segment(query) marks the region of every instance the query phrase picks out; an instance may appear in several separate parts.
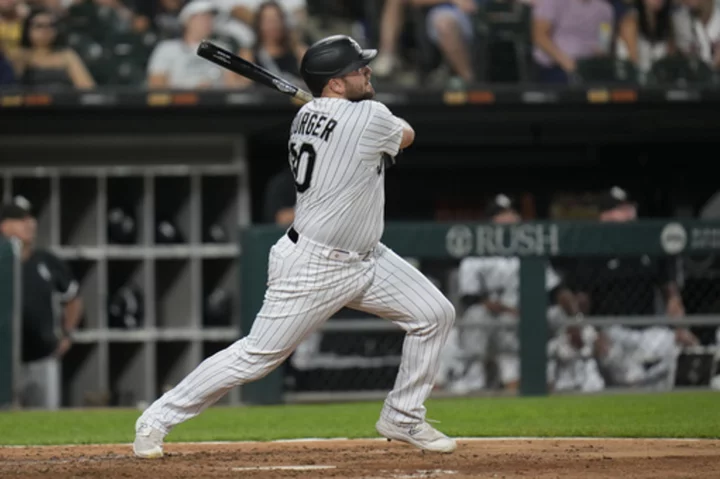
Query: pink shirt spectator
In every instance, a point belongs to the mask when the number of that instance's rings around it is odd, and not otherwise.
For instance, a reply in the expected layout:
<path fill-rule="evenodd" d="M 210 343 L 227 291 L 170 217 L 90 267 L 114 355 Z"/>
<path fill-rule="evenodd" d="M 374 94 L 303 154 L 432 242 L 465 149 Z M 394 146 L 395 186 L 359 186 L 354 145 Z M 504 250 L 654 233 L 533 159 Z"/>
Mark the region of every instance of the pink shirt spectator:
<path fill-rule="evenodd" d="M 612 38 L 613 12 L 611 5 L 605 0 L 535 0 L 533 14 L 535 18 L 545 20 L 551 23 L 553 28 L 551 37 L 556 46 L 573 59 L 580 59 L 596 55 L 603 52 L 609 53 Z M 535 46 L 534 53 L 534 58 L 541 65 L 549 67 L 555 64 L 546 53 Z"/>

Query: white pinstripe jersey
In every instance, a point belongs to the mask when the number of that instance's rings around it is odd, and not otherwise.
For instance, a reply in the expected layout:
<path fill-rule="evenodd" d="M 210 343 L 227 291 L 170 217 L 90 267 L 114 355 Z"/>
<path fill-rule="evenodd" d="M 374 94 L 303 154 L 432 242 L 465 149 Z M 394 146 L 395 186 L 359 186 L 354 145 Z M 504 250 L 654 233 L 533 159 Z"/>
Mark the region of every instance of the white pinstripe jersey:
<path fill-rule="evenodd" d="M 460 262 L 458 276 L 458 287 L 461 295 L 470 295 L 485 296 L 489 299 L 499 302 L 509 307 L 518 307 L 519 299 L 520 273 L 519 275 L 520 260 L 516 257 L 467 257 Z M 560 284 L 560 277 L 549 264 L 546 268 L 546 288 L 549 292 Z"/>
<path fill-rule="evenodd" d="M 382 103 L 370 100 L 355 102 L 334 98 L 318 98 L 302 107 L 292 123 L 289 144 L 289 162 L 295 178 L 297 193 L 294 226 L 298 233 L 325 245 L 349 251 L 366 252 L 373 248 L 382 236 L 384 224 L 384 171 L 383 152 L 394 156 L 398 153 L 402 138 L 403 125 Z"/>

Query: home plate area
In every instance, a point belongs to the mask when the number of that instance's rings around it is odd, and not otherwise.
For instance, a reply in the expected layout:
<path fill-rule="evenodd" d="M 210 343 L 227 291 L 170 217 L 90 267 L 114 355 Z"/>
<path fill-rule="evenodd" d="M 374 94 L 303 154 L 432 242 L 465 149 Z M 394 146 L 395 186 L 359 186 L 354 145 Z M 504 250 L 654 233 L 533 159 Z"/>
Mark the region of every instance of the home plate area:
<path fill-rule="evenodd" d="M 424 453 L 404 444 L 379 440 L 319 440 L 242 443 L 167 443 L 164 459 L 143 460 L 132 457 L 130 445 L 58 446 L 0 448 L 0 477 L 51 477 L 55 479 L 74 477 L 101 477 L 105 479 L 135 477 L 154 479 L 169 477 L 258 478 L 278 478 L 293 477 L 368 479 L 372 478 L 405 479 L 447 477 L 458 478 L 646 478 L 706 478 L 717 472 L 717 466 L 720 462 L 720 441 L 710 440 L 559 439 L 461 439 L 455 454 Z"/>

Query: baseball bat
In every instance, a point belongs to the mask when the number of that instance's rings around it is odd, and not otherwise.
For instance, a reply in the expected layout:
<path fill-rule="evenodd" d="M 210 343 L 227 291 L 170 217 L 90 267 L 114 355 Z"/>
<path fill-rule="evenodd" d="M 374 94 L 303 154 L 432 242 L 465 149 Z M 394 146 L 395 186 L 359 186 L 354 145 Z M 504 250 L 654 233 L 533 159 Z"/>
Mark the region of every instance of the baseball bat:
<path fill-rule="evenodd" d="M 254 63 L 248 61 L 231 52 L 224 49 L 206 40 L 201 42 L 197 50 L 197 55 L 235 73 L 245 77 L 293 98 L 303 103 L 307 103 L 313 100 L 312 94 L 303 90 L 295 85 Z"/>

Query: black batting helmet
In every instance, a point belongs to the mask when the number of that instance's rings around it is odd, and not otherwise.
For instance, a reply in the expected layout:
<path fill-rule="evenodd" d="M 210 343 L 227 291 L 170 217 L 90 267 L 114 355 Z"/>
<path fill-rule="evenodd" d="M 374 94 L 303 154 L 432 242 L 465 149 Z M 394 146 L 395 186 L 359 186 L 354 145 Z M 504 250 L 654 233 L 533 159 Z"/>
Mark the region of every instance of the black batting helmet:
<path fill-rule="evenodd" d="M 303 57 L 300 70 L 304 81 L 314 96 L 320 96 L 324 87 L 330 79 L 343 76 L 366 65 L 377 56 L 377 49 L 364 49 L 351 37 L 343 35 L 335 35 L 323 39 L 315 43 L 308 49 Z"/>

